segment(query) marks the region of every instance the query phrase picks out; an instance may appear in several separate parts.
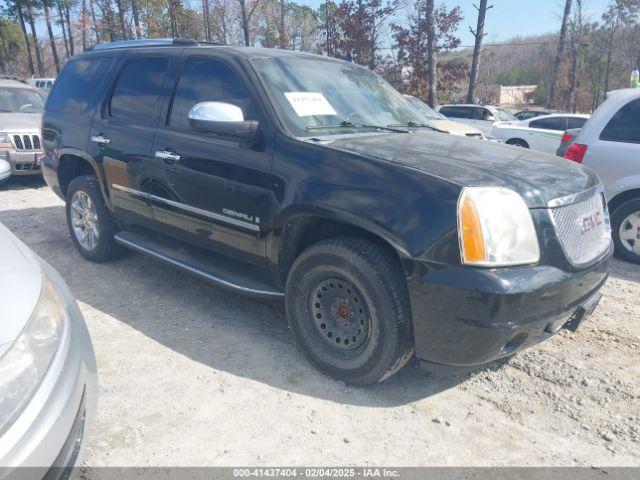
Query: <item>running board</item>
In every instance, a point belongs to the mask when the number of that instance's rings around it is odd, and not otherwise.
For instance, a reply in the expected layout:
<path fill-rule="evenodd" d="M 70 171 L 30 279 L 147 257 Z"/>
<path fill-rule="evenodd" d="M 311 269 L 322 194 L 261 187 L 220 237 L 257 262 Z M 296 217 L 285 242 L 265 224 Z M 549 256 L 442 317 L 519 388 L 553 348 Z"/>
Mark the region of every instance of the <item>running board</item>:
<path fill-rule="evenodd" d="M 119 231 L 114 237 L 115 241 L 124 246 L 141 253 L 151 256 L 223 287 L 256 297 L 275 298 L 284 298 L 284 293 L 273 288 L 266 281 L 258 268 L 231 258 L 154 233 L 140 233 L 136 231 Z"/>

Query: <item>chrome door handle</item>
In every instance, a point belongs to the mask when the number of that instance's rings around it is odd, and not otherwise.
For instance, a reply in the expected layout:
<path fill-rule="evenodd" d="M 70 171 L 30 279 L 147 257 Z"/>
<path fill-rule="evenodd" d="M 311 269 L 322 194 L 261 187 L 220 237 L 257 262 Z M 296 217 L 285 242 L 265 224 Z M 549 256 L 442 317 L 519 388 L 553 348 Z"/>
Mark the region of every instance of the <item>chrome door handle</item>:
<path fill-rule="evenodd" d="M 172 163 L 180 160 L 181 156 L 172 152 L 168 151 L 156 151 L 154 156 L 157 158 L 162 159 L 166 161 L 170 161 Z"/>
<path fill-rule="evenodd" d="M 91 137 L 91 141 L 97 143 L 102 144 L 106 144 L 110 143 L 110 139 L 107 138 L 100 135 L 96 135 Z"/>

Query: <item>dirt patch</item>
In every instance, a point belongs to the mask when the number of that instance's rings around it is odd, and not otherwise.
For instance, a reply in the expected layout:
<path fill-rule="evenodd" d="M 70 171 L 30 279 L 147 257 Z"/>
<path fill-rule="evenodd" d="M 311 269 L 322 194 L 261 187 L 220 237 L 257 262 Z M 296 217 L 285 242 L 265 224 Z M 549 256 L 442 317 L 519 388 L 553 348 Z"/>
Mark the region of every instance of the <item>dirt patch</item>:
<path fill-rule="evenodd" d="M 75 251 L 66 228 L 63 204 L 40 180 L 12 181 L 0 188 L 0 220 L 61 273 L 72 289 L 89 325 L 98 361 L 100 396 L 97 423 L 88 440 L 86 466 L 255 465 L 484 465 L 640 465 L 640 266 L 615 261 L 602 301 L 594 315 L 576 333 L 562 332 L 543 344 L 473 374 L 449 378 L 429 377 L 411 365 L 386 383 L 369 388 L 353 388 L 322 375 L 308 365 L 291 340 L 281 304 L 251 299 L 218 288 L 152 259 L 133 254 L 115 263 L 96 265 L 83 260 Z"/>

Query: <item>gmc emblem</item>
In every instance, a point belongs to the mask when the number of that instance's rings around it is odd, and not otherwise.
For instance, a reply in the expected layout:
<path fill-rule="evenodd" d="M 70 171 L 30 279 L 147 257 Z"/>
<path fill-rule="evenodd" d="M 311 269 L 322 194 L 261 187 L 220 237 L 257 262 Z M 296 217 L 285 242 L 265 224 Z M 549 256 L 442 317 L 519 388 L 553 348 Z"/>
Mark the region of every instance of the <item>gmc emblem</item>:
<path fill-rule="evenodd" d="M 602 224 L 602 213 L 599 211 L 597 211 L 585 217 L 580 220 L 582 228 L 581 231 L 581 235 L 583 235 L 591 230 L 595 229 L 598 226 Z"/>

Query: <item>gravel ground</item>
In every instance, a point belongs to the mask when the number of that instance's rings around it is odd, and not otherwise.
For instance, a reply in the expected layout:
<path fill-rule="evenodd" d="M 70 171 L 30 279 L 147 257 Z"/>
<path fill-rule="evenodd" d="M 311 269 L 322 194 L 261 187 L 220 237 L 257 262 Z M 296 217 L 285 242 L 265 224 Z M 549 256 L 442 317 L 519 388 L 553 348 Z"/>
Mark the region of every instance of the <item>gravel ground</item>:
<path fill-rule="evenodd" d="M 220 289 L 155 260 L 134 254 L 114 263 L 98 265 L 84 261 L 74 249 L 66 227 L 62 202 L 38 179 L 23 179 L 0 187 L 0 220 L 61 273 L 76 296 L 91 332 L 98 363 L 100 393 L 97 423 L 87 442 L 86 466 L 339 465 L 454 466 L 565 465 L 640 466 L 640 266 L 615 261 L 598 310 L 576 333 L 562 332 L 545 343 L 474 374 L 448 378 L 428 376 L 411 365 L 387 382 L 368 388 L 354 388 L 320 374 L 306 363 L 289 336 L 282 305 L 248 298 Z"/>

